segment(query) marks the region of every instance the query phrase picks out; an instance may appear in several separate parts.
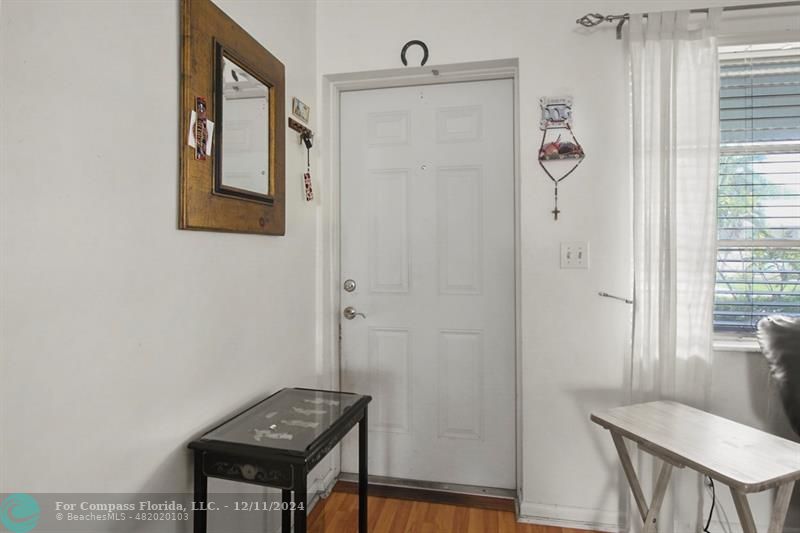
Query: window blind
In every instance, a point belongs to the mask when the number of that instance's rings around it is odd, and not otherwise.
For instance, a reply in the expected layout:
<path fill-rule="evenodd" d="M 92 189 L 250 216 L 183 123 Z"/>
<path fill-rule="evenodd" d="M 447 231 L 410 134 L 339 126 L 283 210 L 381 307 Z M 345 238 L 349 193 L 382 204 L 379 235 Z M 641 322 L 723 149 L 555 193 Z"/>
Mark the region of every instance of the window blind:
<path fill-rule="evenodd" d="M 767 51 L 762 48 L 753 54 L 735 53 L 734 58 L 722 60 L 720 66 L 720 119 L 721 149 L 718 196 L 718 245 L 714 321 L 715 330 L 752 332 L 760 318 L 772 314 L 800 315 L 800 55 L 783 53 L 780 46 Z"/>

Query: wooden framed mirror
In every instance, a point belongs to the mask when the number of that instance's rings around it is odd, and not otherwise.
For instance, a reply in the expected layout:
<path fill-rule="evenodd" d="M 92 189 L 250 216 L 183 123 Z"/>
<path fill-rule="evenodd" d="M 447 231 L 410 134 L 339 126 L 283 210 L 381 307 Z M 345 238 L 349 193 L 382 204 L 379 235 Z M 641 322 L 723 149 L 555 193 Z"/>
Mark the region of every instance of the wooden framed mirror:
<path fill-rule="evenodd" d="M 180 229 L 190 229 L 280 235 L 285 234 L 285 137 L 283 127 L 285 116 L 285 69 L 283 64 L 209 0 L 182 0 L 181 9 L 183 35 L 181 65 L 180 211 Z M 190 145 L 191 140 L 196 145 L 207 136 L 211 143 L 206 152 Z M 203 114 L 211 123 L 200 132 L 197 128 Z"/>

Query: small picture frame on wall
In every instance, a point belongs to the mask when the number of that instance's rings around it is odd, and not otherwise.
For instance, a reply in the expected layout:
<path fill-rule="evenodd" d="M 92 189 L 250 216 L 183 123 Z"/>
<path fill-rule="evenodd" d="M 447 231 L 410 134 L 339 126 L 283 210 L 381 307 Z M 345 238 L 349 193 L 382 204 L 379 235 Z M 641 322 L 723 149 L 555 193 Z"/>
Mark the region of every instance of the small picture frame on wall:
<path fill-rule="evenodd" d="M 293 96 L 292 105 L 292 114 L 308 124 L 310 112 L 310 107 L 306 104 L 297 98 Z"/>

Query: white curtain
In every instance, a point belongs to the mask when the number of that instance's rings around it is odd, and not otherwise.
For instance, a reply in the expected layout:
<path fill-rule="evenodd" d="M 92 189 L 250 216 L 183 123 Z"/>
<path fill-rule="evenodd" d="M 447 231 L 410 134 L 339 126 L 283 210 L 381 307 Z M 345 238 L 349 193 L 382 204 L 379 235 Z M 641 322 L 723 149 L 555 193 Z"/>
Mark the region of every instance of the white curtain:
<path fill-rule="evenodd" d="M 704 22 L 693 21 L 691 30 L 688 11 L 631 15 L 628 38 L 630 63 L 633 138 L 634 244 L 634 321 L 631 378 L 633 402 L 670 398 L 700 408 L 706 407 L 712 360 L 712 329 L 716 244 L 716 192 L 719 151 L 719 80 L 716 29 L 722 10 L 713 8 Z M 659 533 L 685 533 L 702 530 L 702 485 L 698 475 L 674 469 L 671 492 L 662 508 Z M 643 454 L 639 459 L 642 485 L 646 493 L 653 483 L 653 463 Z M 632 515 L 630 523 L 639 528 L 642 520 Z"/>

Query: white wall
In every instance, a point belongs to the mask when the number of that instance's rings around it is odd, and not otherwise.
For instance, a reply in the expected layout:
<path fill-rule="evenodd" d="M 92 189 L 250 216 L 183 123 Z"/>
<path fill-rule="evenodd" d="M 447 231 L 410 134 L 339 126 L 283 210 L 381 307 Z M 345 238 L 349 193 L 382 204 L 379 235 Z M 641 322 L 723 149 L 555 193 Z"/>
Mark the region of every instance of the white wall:
<path fill-rule="evenodd" d="M 316 282 L 317 207 L 301 200 L 305 154 L 294 132 L 287 131 L 287 226 L 285 238 L 177 230 L 179 100 L 179 5 L 177 1 L 3 1 L 0 17 L 0 402 L 0 492 L 183 492 L 192 488 L 187 441 L 222 417 L 284 386 L 330 386 L 329 378 L 318 365 Z M 218 4 L 286 65 L 286 110 L 295 95 L 309 102 L 315 101 L 315 5 L 313 1 L 257 2 L 222 0 Z"/>
<path fill-rule="evenodd" d="M 631 202 L 625 45 L 614 39 L 613 25 L 592 31 L 577 27 L 574 20 L 587 12 L 618 13 L 752 2 L 748 1 L 672 0 L 637 2 L 632 0 L 451 2 L 443 1 L 322 1 L 318 4 L 318 70 L 321 75 L 398 68 L 400 47 L 411 38 L 426 41 L 431 51 L 428 66 L 496 59 L 519 58 L 521 199 L 522 449 L 522 514 L 537 520 L 615 528 L 620 515 L 618 463 L 608 435 L 588 422 L 589 411 L 626 403 L 626 367 L 630 330 L 630 306 L 596 296 L 599 290 L 631 296 Z M 553 186 L 535 162 L 540 140 L 538 97 L 566 95 L 574 96 L 575 132 L 589 155 L 584 164 L 559 187 L 559 205 L 563 212 L 558 222 L 552 219 Z M 560 241 L 589 241 L 590 267 L 589 271 L 558 269 Z M 797 23 L 790 18 L 778 19 L 751 12 L 739 27 L 753 32 L 757 26 L 773 30 Z M 418 65 L 419 55 L 411 51 L 408 62 Z M 737 383 L 732 376 L 729 387 L 762 385 Z"/>

